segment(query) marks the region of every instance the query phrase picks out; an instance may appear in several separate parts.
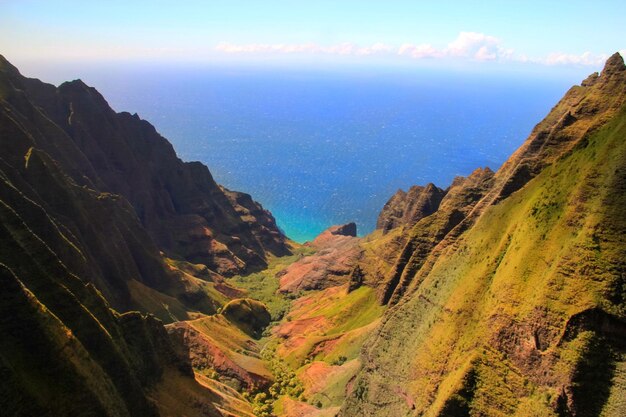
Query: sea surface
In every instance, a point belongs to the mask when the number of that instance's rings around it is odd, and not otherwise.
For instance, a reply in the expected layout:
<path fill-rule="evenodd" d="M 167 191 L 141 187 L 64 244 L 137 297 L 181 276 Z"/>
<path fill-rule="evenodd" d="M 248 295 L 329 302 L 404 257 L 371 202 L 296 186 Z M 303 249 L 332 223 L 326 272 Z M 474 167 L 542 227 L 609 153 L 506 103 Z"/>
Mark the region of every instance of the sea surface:
<path fill-rule="evenodd" d="M 511 73 L 505 75 L 422 70 L 375 72 L 345 71 L 265 70 L 226 68 L 177 69 L 176 68 L 105 71 L 92 71 L 82 78 L 102 93 L 114 109 L 138 114 L 155 125 L 158 131 L 172 142 L 179 156 L 185 161 L 198 160 L 208 165 L 215 179 L 227 188 L 249 193 L 276 217 L 279 227 L 292 239 L 301 242 L 311 239 L 330 225 L 355 221 L 362 236 L 375 228 L 377 215 L 392 194 L 411 185 L 433 183 L 445 189 L 457 175 L 467 176 L 476 168 L 488 166 L 495 171 L 525 139 L 533 128 L 577 79 Z"/>

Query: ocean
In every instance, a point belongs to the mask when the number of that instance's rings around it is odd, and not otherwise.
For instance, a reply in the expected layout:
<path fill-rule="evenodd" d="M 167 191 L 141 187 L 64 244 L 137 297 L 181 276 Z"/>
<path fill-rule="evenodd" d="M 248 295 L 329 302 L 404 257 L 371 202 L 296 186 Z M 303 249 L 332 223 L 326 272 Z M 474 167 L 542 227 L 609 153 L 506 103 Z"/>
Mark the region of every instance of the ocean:
<path fill-rule="evenodd" d="M 548 78 L 521 73 L 489 74 L 426 70 L 370 71 L 311 71 L 291 69 L 209 68 L 183 69 L 173 67 L 89 72 L 83 79 L 102 93 L 115 110 L 136 113 L 156 126 L 157 130 L 172 142 L 180 158 L 187 161 L 197 160 L 207 164 L 217 182 L 228 188 L 249 193 L 275 216 L 279 226 L 290 238 L 300 242 L 310 240 L 330 225 L 355 221 L 361 236 L 374 230 L 378 213 L 392 194 L 411 185 L 433 183 L 445 189 L 457 175 L 469 175 L 475 168 L 488 166 L 495 171 L 521 143 L 577 78 L 557 77 Z"/>

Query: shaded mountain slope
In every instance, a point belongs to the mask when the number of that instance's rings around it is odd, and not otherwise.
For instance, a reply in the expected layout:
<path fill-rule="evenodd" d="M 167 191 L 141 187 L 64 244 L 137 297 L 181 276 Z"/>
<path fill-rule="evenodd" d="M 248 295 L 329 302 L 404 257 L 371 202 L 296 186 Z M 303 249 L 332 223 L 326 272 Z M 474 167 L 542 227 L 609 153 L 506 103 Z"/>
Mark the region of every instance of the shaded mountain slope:
<path fill-rule="evenodd" d="M 3 202 L 17 212 L 28 223 L 30 230 L 42 239 L 73 273 L 95 284 L 113 306 L 122 311 L 136 309 L 142 305 L 132 291 L 132 282 L 167 296 L 186 307 L 177 309 L 181 319 L 187 316 L 184 310 L 197 310 L 209 313 L 215 310 L 215 304 L 192 279 L 183 279 L 166 265 L 158 249 L 138 220 L 132 207 L 120 196 L 77 185 L 46 152 L 35 148 L 35 136 L 41 132 L 6 102 L 2 101 L 0 111 L 0 144 L 2 151 L 0 158 L 0 195 Z M 168 313 L 161 306 L 148 310 L 165 319 L 171 320 Z M 0 258 L 10 266 L 11 252 L 2 252 Z M 28 106 L 29 111 L 38 112 L 33 106 Z M 52 132 L 64 136 L 52 127 Z"/>
<path fill-rule="evenodd" d="M 407 245 L 390 273 L 401 285 L 385 281 L 383 301 L 393 301 L 380 326 L 361 353 L 364 365 L 340 414 L 344 416 L 363 415 L 487 416 L 526 415 L 590 416 L 623 414 L 626 309 L 624 291 L 626 248 L 626 190 L 626 70 L 622 58 L 617 54 L 610 58 L 601 75 L 593 75 L 580 86 L 573 87 L 532 133 L 527 141 L 483 187 L 453 226 L 444 208 L 445 196 L 438 211 L 420 221 L 408 232 Z M 417 235 L 426 237 L 411 245 Z"/>
<path fill-rule="evenodd" d="M 31 145 L 48 153 L 78 185 L 121 195 L 130 202 L 142 224 L 158 247 L 172 257 L 181 257 L 195 263 L 202 263 L 219 273 L 230 274 L 256 270 L 266 266 L 265 254 L 283 255 L 288 253 L 284 237 L 278 230 L 272 216 L 246 195 L 224 191 L 215 183 L 206 167 L 198 162 L 184 163 L 178 159 L 170 143 L 158 134 L 152 125 L 128 113 L 115 113 L 97 91 L 78 80 L 62 84 L 58 88 L 23 76 L 3 58 L 0 58 L 0 91 L 11 118 L 31 137 Z"/>
<path fill-rule="evenodd" d="M 158 389 L 163 373 L 167 371 L 177 374 L 193 383 L 191 367 L 174 354 L 163 326 L 158 320 L 132 312 L 120 315 L 109 308 L 108 304 L 94 286 L 83 281 L 69 271 L 48 245 L 33 232 L 30 225 L 37 226 L 35 222 L 48 223 L 40 229 L 52 230 L 56 227 L 47 217 L 39 217 L 28 223 L 13 208 L 20 203 L 7 204 L 4 198 L 0 203 L 0 240 L 2 292 L 0 332 L 0 357 L 3 378 L 0 384 L 2 410 L 11 415 L 102 415 L 114 416 L 135 415 L 158 415 L 158 407 L 149 398 L 149 392 Z M 206 401 L 206 415 L 218 415 L 210 402 Z M 57 240 L 65 242 L 67 251 L 75 251 L 70 242 L 58 235 Z"/>
<path fill-rule="evenodd" d="M 21 194 L 33 204 L 14 207 L 22 215 L 50 219 L 53 229 L 35 230 L 58 255 L 73 273 L 94 283 L 112 305 L 120 311 L 135 309 L 152 312 L 167 321 L 189 318 L 188 311 L 212 313 L 234 293 L 220 275 L 253 270 L 264 267 L 267 254 L 281 255 L 289 253 L 283 236 L 278 230 L 271 215 L 247 195 L 222 189 L 212 179 L 206 167 L 198 163 L 183 163 L 176 156 L 170 144 L 156 132 L 150 124 L 126 113 L 114 113 L 99 94 L 79 81 L 64 84 L 59 88 L 23 76 L 9 63 L 0 56 L 0 166 L 6 187 L 2 189 L 9 204 L 17 202 L 12 194 Z M 184 262 L 163 259 L 162 251 L 169 257 L 205 264 L 211 272 L 194 275 L 197 268 L 184 267 Z M 75 251 L 66 251 L 63 240 L 70 240 Z"/>
<path fill-rule="evenodd" d="M 252 410 L 240 394 L 218 382 L 193 373 L 190 357 L 174 349 L 160 319 L 127 310 L 150 312 L 167 322 L 194 318 L 213 313 L 239 294 L 218 272 L 229 274 L 263 268 L 267 255 L 288 253 L 284 237 L 277 229 L 272 216 L 246 194 L 223 190 L 213 181 L 207 168 L 198 163 L 181 163 L 168 142 L 157 134 L 153 127 L 137 117 L 113 112 L 99 94 L 80 82 L 67 83 L 58 88 L 23 76 L 0 56 L 0 276 L 2 283 L 0 334 L 0 408 L 10 415 L 74 415 L 141 416 L 182 414 L 191 416 L 250 415 Z"/>

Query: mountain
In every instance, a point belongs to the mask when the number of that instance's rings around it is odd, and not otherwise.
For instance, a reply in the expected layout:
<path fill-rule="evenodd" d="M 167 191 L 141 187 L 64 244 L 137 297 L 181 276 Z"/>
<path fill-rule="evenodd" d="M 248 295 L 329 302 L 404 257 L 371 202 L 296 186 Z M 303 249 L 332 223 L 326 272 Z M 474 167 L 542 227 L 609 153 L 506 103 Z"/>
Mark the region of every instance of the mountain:
<path fill-rule="evenodd" d="M 0 57 L 0 392 L 2 415 L 155 416 L 509 416 L 619 416 L 626 415 L 626 66 L 620 54 L 614 54 L 602 70 L 571 88 L 500 169 L 479 168 L 466 177 L 457 177 L 446 189 L 430 184 L 396 192 L 381 211 L 376 232 L 357 238 L 355 223 L 331 227 L 309 244 L 297 245 L 282 235 L 270 214 L 248 195 L 216 185 L 205 165 L 180 161 L 169 143 L 137 115 L 113 112 L 99 93 L 78 80 L 57 87 L 21 76 L 16 68 Z"/>
<path fill-rule="evenodd" d="M 289 254 L 285 238 L 278 229 L 271 215 L 247 195 L 226 190 L 215 183 L 206 167 L 199 163 L 184 163 L 178 159 L 171 145 L 147 122 L 127 113 L 115 113 L 97 91 L 78 80 L 57 87 L 24 77 L 4 58 L 0 58 L 1 129 L 3 134 L 0 143 L 3 167 L 8 182 L 43 211 L 63 236 L 60 241 L 69 240 L 81 255 L 60 248 L 51 242 L 47 242 L 73 271 L 94 283 L 112 305 L 122 311 L 137 308 L 146 310 L 146 292 L 158 297 L 162 293 L 191 308 L 206 312 L 215 311 L 215 302 L 206 299 L 192 277 L 175 271 L 168 259 L 206 265 L 211 274 L 204 274 L 203 281 L 220 281 L 221 277 L 265 268 L 268 255 L 277 256 Z M 47 239 L 55 234 L 46 229 L 39 234 Z"/>
<path fill-rule="evenodd" d="M 362 352 L 363 365 L 339 414 L 343 416 L 381 415 L 476 416 L 573 416 L 624 415 L 626 378 L 626 306 L 625 302 L 626 242 L 626 71 L 622 57 L 617 53 L 608 60 L 601 74 L 593 74 L 579 86 L 572 87 L 523 144 L 495 174 L 487 170 L 477 171 L 466 179 L 457 179 L 447 191 L 435 212 L 418 220 L 400 222 L 406 227 L 398 232 L 405 244 L 381 285 L 381 302 L 390 305 L 375 333 L 368 339 Z M 425 190 L 420 188 L 403 207 L 423 206 Z M 383 213 L 407 196 L 394 196 Z"/>
<path fill-rule="evenodd" d="M 265 268 L 267 252 L 278 256 L 288 254 L 288 248 L 270 213 L 264 210 L 247 195 L 226 190 L 216 184 L 205 166 L 196 162 L 184 163 L 178 159 L 170 143 L 158 134 L 152 125 L 129 113 L 115 113 L 97 91 L 78 80 L 64 83 L 58 87 L 23 77 L 4 58 L 0 58 L 4 101 L 11 106 L 12 116 L 30 136 L 31 141 L 20 146 L 23 151 L 28 145 L 47 152 L 77 185 L 122 196 L 131 204 L 142 225 L 156 244 L 169 255 L 180 257 L 194 263 L 202 263 L 220 274 L 226 275 Z"/>
<path fill-rule="evenodd" d="M 204 164 L 180 162 L 170 144 L 147 122 L 134 115 L 113 112 L 97 91 L 76 80 L 57 87 L 24 77 L 0 55 L 0 266 L 2 281 L 0 364 L 3 376 L 0 386 L 2 409 L 11 415 L 168 415 L 171 399 L 195 398 L 191 405 L 180 406 L 176 411 L 194 415 L 222 415 L 218 409 L 240 409 L 230 403 L 246 403 L 238 395 L 196 382 L 189 357 L 177 354 L 163 323 L 213 314 L 241 293 L 223 278 L 236 273 L 247 273 L 266 267 L 268 257 L 290 254 L 287 242 L 271 215 L 247 195 L 217 186 Z"/>

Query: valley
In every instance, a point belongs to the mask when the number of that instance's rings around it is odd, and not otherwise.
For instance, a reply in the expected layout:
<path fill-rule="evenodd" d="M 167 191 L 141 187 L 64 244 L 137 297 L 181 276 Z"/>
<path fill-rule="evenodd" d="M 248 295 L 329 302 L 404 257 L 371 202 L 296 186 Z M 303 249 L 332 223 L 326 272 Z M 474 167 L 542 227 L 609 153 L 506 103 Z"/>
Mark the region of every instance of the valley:
<path fill-rule="evenodd" d="M 202 163 L 180 161 L 171 144 L 136 114 L 115 113 L 97 91 L 78 80 L 55 86 L 24 77 L 0 55 L 0 275 L 3 290 L 0 301 L 0 407 L 10 415 L 341 417 L 358 416 L 618 416 L 626 414 L 626 132 L 626 65 L 617 53 L 608 59 L 602 72 L 571 88 L 510 158 L 496 172 L 485 166 L 448 184 L 421 184 L 391 196 L 379 215 L 376 231 L 358 238 L 356 224 L 334 225 L 306 244 L 295 243 L 281 232 L 271 214 L 246 194 L 220 187 Z"/>

